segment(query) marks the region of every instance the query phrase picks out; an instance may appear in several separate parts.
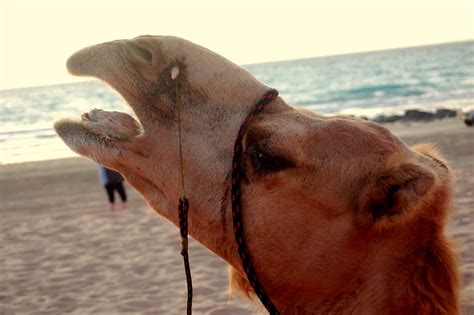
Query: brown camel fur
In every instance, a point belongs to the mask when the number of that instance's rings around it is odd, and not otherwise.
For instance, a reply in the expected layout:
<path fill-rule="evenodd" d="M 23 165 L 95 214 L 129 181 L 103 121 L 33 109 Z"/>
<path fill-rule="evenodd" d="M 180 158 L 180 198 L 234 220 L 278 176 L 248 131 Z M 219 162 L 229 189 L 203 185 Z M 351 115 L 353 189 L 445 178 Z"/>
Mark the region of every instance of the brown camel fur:
<path fill-rule="evenodd" d="M 243 141 L 245 174 L 242 186 L 243 217 L 247 242 L 259 280 L 282 314 L 457 314 L 459 281 L 455 257 L 443 229 L 451 206 L 451 171 L 434 147 L 428 145 L 409 147 L 378 124 L 348 117 L 326 117 L 291 107 L 278 97 L 246 128 Z M 72 74 L 97 77 L 115 88 L 132 107 L 140 123 L 127 114 L 94 110 L 82 116 L 82 121 L 62 120 L 55 124 L 56 131 L 72 150 L 110 168 L 118 170 L 158 213 L 177 225 L 177 204 L 181 191 L 178 160 L 178 141 L 176 117 L 176 84 L 180 84 L 181 115 L 183 132 L 184 170 L 190 209 L 190 235 L 231 264 L 231 285 L 252 296 L 251 290 L 243 275 L 232 232 L 229 175 L 236 133 L 248 113 L 268 88 L 238 66 L 204 48 L 179 38 L 143 36 L 130 40 L 120 40 L 85 48 L 72 56 L 66 65 Z"/>

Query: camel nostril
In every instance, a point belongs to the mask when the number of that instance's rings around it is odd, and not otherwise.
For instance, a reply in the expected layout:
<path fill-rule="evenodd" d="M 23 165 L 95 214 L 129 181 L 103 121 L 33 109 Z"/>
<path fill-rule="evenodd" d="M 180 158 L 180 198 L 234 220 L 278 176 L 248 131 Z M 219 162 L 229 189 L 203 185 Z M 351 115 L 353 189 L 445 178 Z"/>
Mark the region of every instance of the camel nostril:
<path fill-rule="evenodd" d="M 149 50 L 141 46 L 135 42 L 132 41 L 128 43 L 130 49 L 129 51 L 132 58 L 141 63 L 147 64 L 151 64 L 153 56 L 152 54 Z"/>

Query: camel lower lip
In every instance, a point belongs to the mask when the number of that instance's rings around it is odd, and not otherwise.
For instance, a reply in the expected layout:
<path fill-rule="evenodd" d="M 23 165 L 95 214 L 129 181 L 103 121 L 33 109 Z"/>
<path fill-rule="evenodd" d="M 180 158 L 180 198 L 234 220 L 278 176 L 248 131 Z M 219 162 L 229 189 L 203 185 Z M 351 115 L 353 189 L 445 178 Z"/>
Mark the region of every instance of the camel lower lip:
<path fill-rule="evenodd" d="M 140 123 L 134 118 L 128 114 L 115 111 L 107 111 L 99 109 L 94 109 L 81 115 L 81 122 L 84 127 L 90 131 L 98 135 L 104 139 L 111 140 L 126 140 L 137 136 L 143 133 L 143 129 Z"/>

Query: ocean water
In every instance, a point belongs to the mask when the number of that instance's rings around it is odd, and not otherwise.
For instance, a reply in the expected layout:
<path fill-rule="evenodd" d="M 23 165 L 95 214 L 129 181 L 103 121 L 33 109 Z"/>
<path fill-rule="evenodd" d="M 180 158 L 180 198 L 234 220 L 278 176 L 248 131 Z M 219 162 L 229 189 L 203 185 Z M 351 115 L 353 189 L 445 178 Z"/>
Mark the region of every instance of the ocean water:
<path fill-rule="evenodd" d="M 474 41 L 458 43 L 363 53 L 249 65 L 243 67 L 267 85 L 279 90 L 280 94 L 289 104 L 307 108 L 323 114 L 351 114 L 372 117 L 382 114 L 399 114 L 408 109 L 417 109 L 431 111 L 439 108 L 466 109 L 474 107 Z M 130 109 L 117 93 L 100 82 L 92 81 L 79 83 L 0 91 L 0 164 L 50 159 L 75 156 L 56 135 L 52 127 L 55 120 L 64 117 L 77 117 L 93 108 L 121 111 L 131 113 Z"/>

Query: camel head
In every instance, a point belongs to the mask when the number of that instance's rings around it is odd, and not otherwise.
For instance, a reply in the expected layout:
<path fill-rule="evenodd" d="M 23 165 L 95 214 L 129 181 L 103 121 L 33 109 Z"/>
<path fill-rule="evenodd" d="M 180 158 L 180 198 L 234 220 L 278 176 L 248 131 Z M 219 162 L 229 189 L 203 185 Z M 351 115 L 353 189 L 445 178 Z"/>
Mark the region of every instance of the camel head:
<path fill-rule="evenodd" d="M 372 122 L 342 116 L 324 117 L 311 112 L 291 107 L 281 98 L 277 98 L 246 126 L 244 138 L 242 201 L 245 236 L 258 277 L 278 307 L 282 309 L 289 304 L 301 308 L 329 303 L 334 298 L 347 296 L 356 299 L 366 285 L 367 277 L 378 277 L 377 283 L 385 284 L 384 277 L 395 279 L 397 266 L 408 264 L 405 270 L 411 270 L 410 260 L 434 239 L 441 239 L 450 196 L 450 171 L 435 149 L 428 146 L 410 148 L 383 127 Z M 181 104 L 182 138 L 186 195 L 190 203 L 189 232 L 197 240 L 234 266 L 232 281 L 243 289 L 248 287 L 242 275 L 232 230 L 230 191 L 230 176 L 233 147 L 238 129 L 254 105 L 269 88 L 241 68 L 209 50 L 179 38 L 156 36 L 142 36 L 134 39 L 109 42 L 86 48 L 75 53 L 67 62 L 68 69 L 73 75 L 97 77 L 118 91 L 133 109 L 136 119 L 126 114 L 95 109 L 83 115 L 81 120 L 60 120 L 55 125 L 56 132 L 72 150 L 110 168 L 118 170 L 158 213 L 177 225 L 177 206 L 181 193 L 176 105 L 178 98 Z M 407 290 L 394 291 L 394 297 Z"/>

